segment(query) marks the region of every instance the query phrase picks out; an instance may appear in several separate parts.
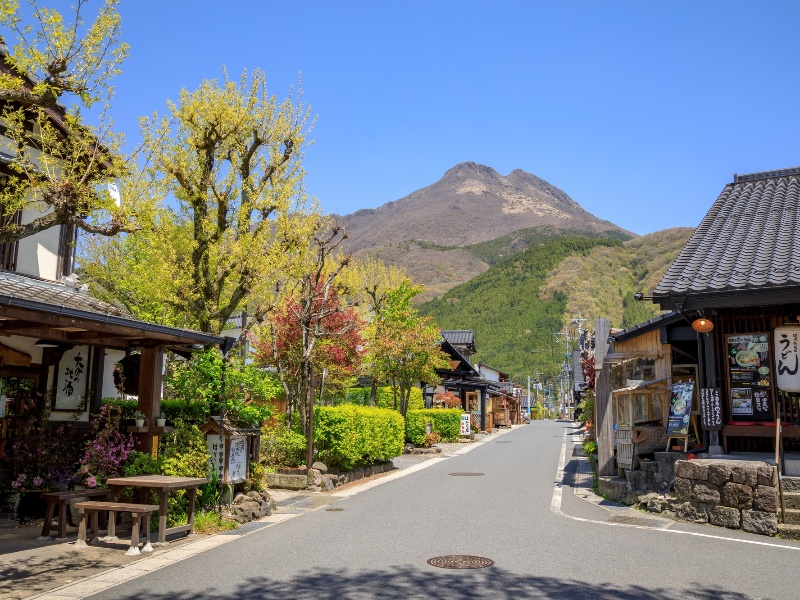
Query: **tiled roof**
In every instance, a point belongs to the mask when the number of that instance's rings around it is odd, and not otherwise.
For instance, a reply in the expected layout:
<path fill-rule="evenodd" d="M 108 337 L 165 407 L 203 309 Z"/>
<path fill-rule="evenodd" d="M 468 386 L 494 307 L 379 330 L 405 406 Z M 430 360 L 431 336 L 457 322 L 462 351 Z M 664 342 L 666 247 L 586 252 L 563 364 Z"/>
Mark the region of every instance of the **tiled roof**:
<path fill-rule="evenodd" d="M 446 331 L 442 331 L 442 336 L 452 344 L 457 345 L 474 345 L 474 330 L 448 330 Z"/>
<path fill-rule="evenodd" d="M 120 317 L 131 318 L 131 314 L 126 310 L 93 298 L 86 293 L 70 290 L 63 284 L 34 279 L 9 272 L 0 271 L 0 291 L 1 295 L 66 307 L 106 315 L 112 315 Z"/>
<path fill-rule="evenodd" d="M 733 183 L 727 185 L 653 292 L 653 301 L 664 303 L 671 297 L 690 297 L 736 291 L 751 292 L 800 286 L 800 167 L 790 169 L 736 176 Z"/>

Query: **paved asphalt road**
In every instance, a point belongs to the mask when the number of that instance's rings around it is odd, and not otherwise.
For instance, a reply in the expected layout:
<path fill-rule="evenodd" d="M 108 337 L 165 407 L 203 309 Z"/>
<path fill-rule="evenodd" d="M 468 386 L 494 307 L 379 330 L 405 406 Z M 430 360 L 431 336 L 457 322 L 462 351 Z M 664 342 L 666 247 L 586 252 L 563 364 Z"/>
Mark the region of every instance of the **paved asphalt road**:
<path fill-rule="evenodd" d="M 800 544 L 691 524 L 664 524 L 627 509 L 607 508 L 574 495 L 573 488 L 558 481 L 559 463 L 565 465 L 567 484 L 578 462 L 572 457 L 574 424 L 544 421 L 522 427 L 477 446 L 462 455 L 431 461 L 428 467 L 327 505 L 344 510 L 333 512 L 324 507 L 242 537 L 95 595 L 93 599 L 228 599 L 251 598 L 304 600 L 333 599 L 433 599 L 612 598 L 641 599 L 682 598 L 800 598 Z M 439 569 L 425 563 L 431 557 L 456 554 L 483 556 L 496 562 L 489 568 L 466 570 Z M 484 476 L 451 476 L 458 472 L 480 472 Z"/>

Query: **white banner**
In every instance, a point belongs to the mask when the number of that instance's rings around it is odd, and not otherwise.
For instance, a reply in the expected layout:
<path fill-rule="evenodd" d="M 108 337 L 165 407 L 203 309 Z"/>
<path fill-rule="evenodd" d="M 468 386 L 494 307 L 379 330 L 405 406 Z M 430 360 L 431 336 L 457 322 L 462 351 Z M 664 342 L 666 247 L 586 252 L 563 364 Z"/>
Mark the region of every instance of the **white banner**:
<path fill-rule="evenodd" d="M 774 328 L 775 373 L 776 385 L 780 390 L 788 392 L 800 392 L 800 325 L 787 325 Z"/>

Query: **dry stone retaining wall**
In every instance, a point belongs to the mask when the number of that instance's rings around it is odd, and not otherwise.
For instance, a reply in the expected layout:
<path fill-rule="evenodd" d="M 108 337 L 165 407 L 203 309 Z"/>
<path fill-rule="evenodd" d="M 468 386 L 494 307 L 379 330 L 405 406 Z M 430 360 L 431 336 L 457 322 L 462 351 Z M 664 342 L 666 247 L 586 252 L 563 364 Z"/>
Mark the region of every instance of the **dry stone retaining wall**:
<path fill-rule="evenodd" d="M 778 482 L 776 469 L 764 462 L 711 459 L 699 459 L 688 461 L 676 461 L 675 468 L 674 499 L 667 500 L 650 493 L 639 498 L 643 508 L 653 512 L 672 511 L 678 518 L 699 523 L 706 523 L 766 535 L 776 535 L 778 522 Z"/>

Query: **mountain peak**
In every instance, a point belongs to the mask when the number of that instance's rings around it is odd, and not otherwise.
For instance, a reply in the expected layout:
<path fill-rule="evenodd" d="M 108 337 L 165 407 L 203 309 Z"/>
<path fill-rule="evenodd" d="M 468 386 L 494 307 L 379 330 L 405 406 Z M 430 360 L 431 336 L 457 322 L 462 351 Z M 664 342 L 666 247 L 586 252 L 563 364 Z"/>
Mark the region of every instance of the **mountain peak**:
<path fill-rule="evenodd" d="M 520 229 L 538 227 L 595 232 L 619 229 L 610 222 L 601 220 L 585 211 L 563 191 L 534 175 L 517 168 L 504 177 L 491 167 L 470 161 L 457 164 L 445 172 L 441 179 L 398 200 L 387 203 L 375 210 L 358 212 L 342 218 L 349 234 L 348 250 L 352 252 L 413 240 L 454 247 L 468 245 L 490 240 Z"/>

